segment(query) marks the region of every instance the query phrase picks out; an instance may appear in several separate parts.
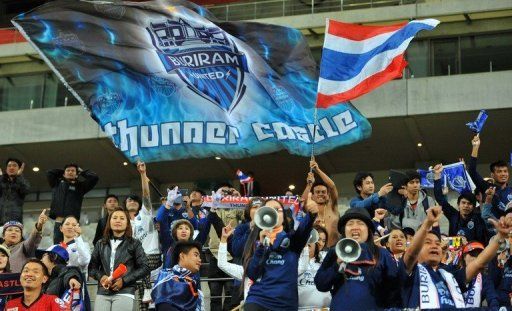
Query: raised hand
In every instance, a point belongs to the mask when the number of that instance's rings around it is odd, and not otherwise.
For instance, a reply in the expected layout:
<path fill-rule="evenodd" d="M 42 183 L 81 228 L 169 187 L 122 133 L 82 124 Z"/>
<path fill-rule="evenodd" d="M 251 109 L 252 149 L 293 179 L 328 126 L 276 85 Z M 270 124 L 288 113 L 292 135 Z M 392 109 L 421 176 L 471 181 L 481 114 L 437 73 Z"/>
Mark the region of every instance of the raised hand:
<path fill-rule="evenodd" d="M 167 200 L 166 204 L 167 204 L 170 206 L 172 206 L 176 200 L 178 198 L 182 196 L 180 192 L 179 194 L 179 190 L 177 186 L 175 188 L 171 190 L 169 189 L 167 189 Z"/>
<path fill-rule="evenodd" d="M 380 221 L 380 220 L 384 219 L 385 215 L 386 217 L 386 211 L 387 213 L 386 209 L 381 208 L 377 208 L 374 213 L 374 218 Z"/>
<path fill-rule="evenodd" d="M 430 226 L 432 226 L 432 225 L 440 220 L 442 214 L 443 214 L 441 206 L 436 206 L 438 205 L 431 207 L 427 210 L 427 221 Z"/>
<path fill-rule="evenodd" d="M 78 237 L 81 235 L 81 228 L 79 224 L 77 224 L 74 228 L 74 230 L 77 238 Z"/>
<path fill-rule="evenodd" d="M 503 217 L 502 217 L 498 220 L 490 218 L 488 220 L 495 228 L 498 233 L 499 236 L 504 239 L 507 238 L 512 235 L 512 215 L 508 214 L 507 216 Z"/>
<path fill-rule="evenodd" d="M 486 197 L 485 198 L 485 203 L 491 204 L 496 191 L 496 187 L 492 186 L 488 188 L 487 189 L 485 192 Z"/>
<path fill-rule="evenodd" d="M 230 221 L 228 225 L 222 229 L 221 242 L 227 242 L 227 238 L 228 239 L 230 235 L 231 236 L 234 231 L 234 228 L 232 228 L 232 221 Z"/>
<path fill-rule="evenodd" d="M 318 163 L 316 162 L 314 157 L 312 157 L 312 159 L 310 161 L 310 169 L 314 171 L 318 171 L 319 169 Z"/>
<path fill-rule="evenodd" d="M 314 184 L 315 180 L 314 173 L 310 172 L 308 172 L 307 179 L 306 178 L 307 184 Z"/>
<path fill-rule="evenodd" d="M 212 206 L 214 212 L 220 205 L 221 201 L 223 197 L 222 191 L 219 189 L 220 190 L 216 192 L 212 191 Z"/>
<path fill-rule="evenodd" d="M 140 161 L 138 161 L 137 164 L 137 169 L 138 171 L 141 175 L 146 174 L 146 164 L 144 162 Z"/>
<path fill-rule="evenodd" d="M 393 190 L 393 186 L 392 183 L 386 183 L 388 184 L 383 185 L 378 192 L 379 197 L 381 197 L 386 195 Z"/>
<path fill-rule="evenodd" d="M 471 142 L 473 147 L 479 147 L 480 145 L 480 141 L 479 134 L 478 134 L 474 136 Z"/>
<path fill-rule="evenodd" d="M 23 162 L 17 172 L 17 176 L 23 175 L 22 174 L 23 172 L 25 167 L 25 163 Z"/>
<path fill-rule="evenodd" d="M 36 228 L 38 231 L 42 231 L 43 228 L 45 223 L 47 222 L 48 218 L 48 216 L 46 214 L 46 209 L 43 209 L 43 210 L 39 216 L 38 218 L 38 222 L 36 224 Z"/>

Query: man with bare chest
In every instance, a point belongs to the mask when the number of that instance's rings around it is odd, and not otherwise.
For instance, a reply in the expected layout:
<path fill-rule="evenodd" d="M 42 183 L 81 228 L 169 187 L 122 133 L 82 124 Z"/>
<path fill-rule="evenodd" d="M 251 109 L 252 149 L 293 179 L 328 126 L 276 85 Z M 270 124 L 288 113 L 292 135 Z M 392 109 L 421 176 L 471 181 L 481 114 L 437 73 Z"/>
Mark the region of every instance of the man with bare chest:
<path fill-rule="evenodd" d="M 310 163 L 310 167 L 313 171 L 308 173 L 307 180 L 307 185 L 302 196 L 306 207 L 317 204 L 318 208 L 318 215 L 315 222 L 315 225 L 319 225 L 326 228 L 328 235 L 328 240 L 325 246 L 330 247 L 336 244 L 339 239 L 339 234 L 337 228 L 338 221 L 340 216 L 339 214 L 337 201 L 338 195 L 337 189 L 335 184 L 331 178 L 321 170 L 314 159 Z M 320 177 L 321 181 L 315 182 L 315 177 L 314 172 Z"/>

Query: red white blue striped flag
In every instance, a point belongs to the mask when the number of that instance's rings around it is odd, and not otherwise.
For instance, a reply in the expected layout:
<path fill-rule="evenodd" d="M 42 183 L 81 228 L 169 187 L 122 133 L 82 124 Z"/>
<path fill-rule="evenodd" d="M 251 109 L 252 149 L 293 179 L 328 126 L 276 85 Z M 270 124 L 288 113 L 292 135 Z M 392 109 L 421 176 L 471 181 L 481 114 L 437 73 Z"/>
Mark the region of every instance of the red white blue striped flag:
<path fill-rule="evenodd" d="M 326 108 L 332 105 L 354 99 L 369 92 L 388 81 L 402 76 L 403 69 L 408 65 L 404 58 L 404 52 L 415 35 L 422 30 L 431 30 L 439 24 L 439 20 L 431 19 L 425 19 L 387 26 L 365 26 L 350 24 L 332 20 L 327 20 L 326 30 L 321 62 L 317 101 L 317 107 Z"/>

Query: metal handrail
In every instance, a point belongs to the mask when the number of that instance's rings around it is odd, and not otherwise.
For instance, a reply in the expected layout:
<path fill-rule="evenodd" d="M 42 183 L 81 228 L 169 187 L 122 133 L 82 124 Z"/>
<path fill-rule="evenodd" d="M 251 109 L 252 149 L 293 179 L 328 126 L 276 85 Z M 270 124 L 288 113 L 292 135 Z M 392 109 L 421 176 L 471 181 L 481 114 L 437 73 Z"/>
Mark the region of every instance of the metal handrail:
<path fill-rule="evenodd" d="M 267 0 L 260 1 L 237 3 L 233 3 L 208 7 L 208 8 L 218 19 L 226 21 L 247 20 L 251 20 L 265 18 L 289 16 L 310 14 L 367 8 L 413 4 L 424 1 L 422 0 Z"/>

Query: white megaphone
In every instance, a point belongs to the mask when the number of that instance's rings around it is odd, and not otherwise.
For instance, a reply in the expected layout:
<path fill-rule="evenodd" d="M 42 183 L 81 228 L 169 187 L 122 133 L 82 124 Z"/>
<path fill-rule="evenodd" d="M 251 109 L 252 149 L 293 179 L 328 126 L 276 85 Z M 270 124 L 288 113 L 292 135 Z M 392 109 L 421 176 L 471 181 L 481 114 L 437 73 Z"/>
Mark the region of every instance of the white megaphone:
<path fill-rule="evenodd" d="M 273 208 L 266 206 L 264 206 L 257 209 L 254 216 L 254 222 L 257 227 L 263 230 L 272 230 L 278 223 L 278 215 L 277 211 Z"/>
<path fill-rule="evenodd" d="M 353 239 L 349 238 L 342 239 L 336 244 L 335 249 L 336 254 L 343 262 L 348 263 L 352 262 L 358 259 L 361 254 L 361 247 L 357 241 Z"/>
<path fill-rule="evenodd" d="M 307 242 L 307 244 L 312 244 L 317 243 L 319 239 L 319 235 L 317 230 L 316 229 L 312 229 L 310 236 Z"/>

